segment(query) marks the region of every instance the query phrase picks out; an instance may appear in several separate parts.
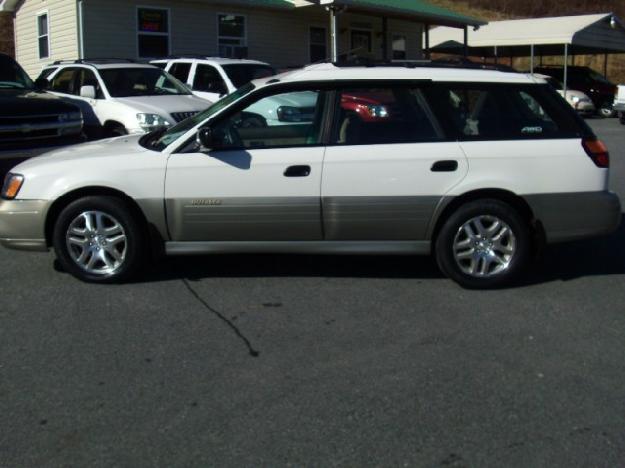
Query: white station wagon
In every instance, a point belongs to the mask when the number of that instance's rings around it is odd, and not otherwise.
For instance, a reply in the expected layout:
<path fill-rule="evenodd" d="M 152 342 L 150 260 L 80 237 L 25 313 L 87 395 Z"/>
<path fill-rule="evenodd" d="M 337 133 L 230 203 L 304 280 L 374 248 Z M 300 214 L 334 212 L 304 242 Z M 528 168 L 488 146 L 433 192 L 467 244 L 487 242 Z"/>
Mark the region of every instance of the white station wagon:
<path fill-rule="evenodd" d="M 224 253 L 433 254 L 444 274 L 466 287 L 483 288 L 505 285 L 520 274 L 538 245 L 606 234 L 615 230 L 621 219 L 620 199 L 608 190 L 608 150 L 549 84 L 532 76 L 488 70 L 417 67 L 355 67 L 321 64 L 275 77 L 254 81 L 197 115 L 170 128 L 141 136 L 129 136 L 70 147 L 18 165 L 6 176 L 0 204 L 0 243 L 9 248 L 44 251 L 53 247 L 63 268 L 82 280 L 96 282 L 121 281 L 136 273 L 151 248 L 162 246 L 168 255 Z M 318 96 L 313 110 L 291 125 L 244 126 L 244 117 L 268 99 L 288 99 L 304 92 Z"/>

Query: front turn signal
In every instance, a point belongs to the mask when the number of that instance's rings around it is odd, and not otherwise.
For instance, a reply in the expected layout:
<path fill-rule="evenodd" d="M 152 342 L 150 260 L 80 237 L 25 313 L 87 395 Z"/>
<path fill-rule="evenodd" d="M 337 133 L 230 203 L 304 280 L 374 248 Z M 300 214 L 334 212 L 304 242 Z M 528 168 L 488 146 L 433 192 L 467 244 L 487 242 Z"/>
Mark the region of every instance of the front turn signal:
<path fill-rule="evenodd" d="M 1 197 L 10 200 L 14 199 L 18 194 L 22 186 L 24 181 L 24 177 L 22 175 L 9 173 L 6 177 L 3 185 Z"/>

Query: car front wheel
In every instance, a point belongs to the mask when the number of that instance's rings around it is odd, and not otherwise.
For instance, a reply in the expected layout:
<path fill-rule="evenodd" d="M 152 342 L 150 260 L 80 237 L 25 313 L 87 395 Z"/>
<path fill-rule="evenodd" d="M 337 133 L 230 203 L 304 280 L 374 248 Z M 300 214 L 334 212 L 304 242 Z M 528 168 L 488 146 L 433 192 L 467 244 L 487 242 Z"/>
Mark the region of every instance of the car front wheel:
<path fill-rule="evenodd" d="M 527 264 L 531 250 L 531 237 L 528 225 L 513 207 L 503 202 L 493 199 L 483 199 L 464 204 L 446 220 L 441 229 L 435 245 L 435 253 L 437 261 L 443 273 L 464 287 L 477 289 L 499 287 L 508 284 L 518 277 Z"/>
<path fill-rule="evenodd" d="M 113 197 L 100 197 L 94 196 L 80 199 L 70 203 L 60 214 L 55 225 L 53 235 L 53 245 L 59 261 L 65 270 L 83 281 L 99 283 L 116 282 L 126 279 L 136 272 L 142 262 L 145 242 L 141 227 L 125 203 L 120 199 Z"/>

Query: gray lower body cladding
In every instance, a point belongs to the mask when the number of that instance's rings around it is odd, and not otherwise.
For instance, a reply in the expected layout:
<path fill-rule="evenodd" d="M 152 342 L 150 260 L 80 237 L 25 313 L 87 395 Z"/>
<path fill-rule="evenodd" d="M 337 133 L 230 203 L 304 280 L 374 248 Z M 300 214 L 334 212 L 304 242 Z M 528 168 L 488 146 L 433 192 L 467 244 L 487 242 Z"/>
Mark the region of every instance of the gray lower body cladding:
<path fill-rule="evenodd" d="M 622 210 L 618 195 L 604 190 L 603 192 L 591 192 L 529 195 L 523 197 L 527 202 L 532 210 L 536 219 L 542 223 L 548 243 L 567 241 L 608 234 L 615 231 L 622 221 Z"/>

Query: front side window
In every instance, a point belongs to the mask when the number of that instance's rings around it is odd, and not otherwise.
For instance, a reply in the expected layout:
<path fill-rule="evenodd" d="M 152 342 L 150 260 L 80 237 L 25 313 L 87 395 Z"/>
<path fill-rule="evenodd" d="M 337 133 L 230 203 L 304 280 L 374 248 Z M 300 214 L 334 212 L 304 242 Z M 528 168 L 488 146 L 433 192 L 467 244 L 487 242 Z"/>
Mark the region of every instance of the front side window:
<path fill-rule="evenodd" d="M 327 33 L 325 28 L 317 27 L 310 27 L 310 63 L 316 63 L 324 61 L 328 58 L 327 45 Z"/>
<path fill-rule="evenodd" d="M 188 79 L 192 64 L 188 62 L 176 62 L 170 67 L 169 73 L 182 82 L 186 83 Z"/>
<path fill-rule="evenodd" d="M 52 91 L 65 94 L 75 94 L 74 85 L 75 75 L 78 69 L 74 68 L 67 68 L 61 70 L 52 80 L 50 87 Z"/>
<path fill-rule="evenodd" d="M 522 85 L 468 84 L 464 85 L 434 86 L 430 95 L 432 108 L 436 110 L 441 120 L 449 124 L 451 132 L 465 140 L 491 140 L 514 139 L 565 138 L 577 135 L 584 131 L 573 112 L 550 85 Z"/>
<path fill-rule="evenodd" d="M 193 87 L 194 90 L 202 92 L 215 93 L 220 95 L 224 94 L 228 94 L 228 89 L 221 75 L 213 66 L 201 64 L 197 64 Z"/>
<path fill-rule="evenodd" d="M 161 151 L 175 142 L 185 134 L 195 127 L 207 121 L 217 114 L 236 102 L 246 96 L 254 90 L 254 86 L 250 83 L 224 98 L 219 100 L 202 112 L 195 115 L 160 133 L 152 134 L 146 136 L 142 143 L 147 148 L 157 151 Z"/>
<path fill-rule="evenodd" d="M 155 58 L 169 56 L 169 10 L 164 9 L 146 8 L 137 8 L 137 22 L 138 55 L 142 58 Z"/>
<path fill-rule="evenodd" d="M 246 17 L 242 15 L 230 14 L 217 14 L 218 24 L 218 41 L 220 56 L 230 58 L 247 58 L 246 35 Z"/>
<path fill-rule="evenodd" d="M 75 86 L 76 90 L 76 94 L 80 94 L 80 90 L 85 86 L 91 86 L 95 89 L 96 95 L 96 99 L 103 99 L 104 97 L 100 84 L 95 75 L 93 71 L 84 68 L 77 71 L 77 81 Z"/>
<path fill-rule="evenodd" d="M 100 70 L 100 75 L 109 93 L 113 97 L 153 96 L 162 95 L 186 95 L 191 94 L 189 90 L 186 86 L 169 74 L 158 68 L 132 67 L 134 68 L 110 68 Z"/>
<path fill-rule="evenodd" d="M 44 13 L 37 16 L 38 45 L 38 54 L 40 59 L 44 59 L 49 57 L 49 29 L 48 14 Z"/>
<path fill-rule="evenodd" d="M 340 111 L 333 139 L 335 144 L 343 145 L 386 144 L 440 141 L 444 138 L 443 134 L 426 101 L 424 94 L 420 89 L 407 86 L 397 87 L 363 88 L 345 89 L 340 92 Z"/>
<path fill-rule="evenodd" d="M 317 90 L 306 90 L 282 93 L 262 98 L 240 111 L 220 122 L 211 129 L 220 149 L 256 149 L 282 147 L 294 147 L 316 145 L 321 143 L 321 135 L 325 97 L 325 93 Z"/>

